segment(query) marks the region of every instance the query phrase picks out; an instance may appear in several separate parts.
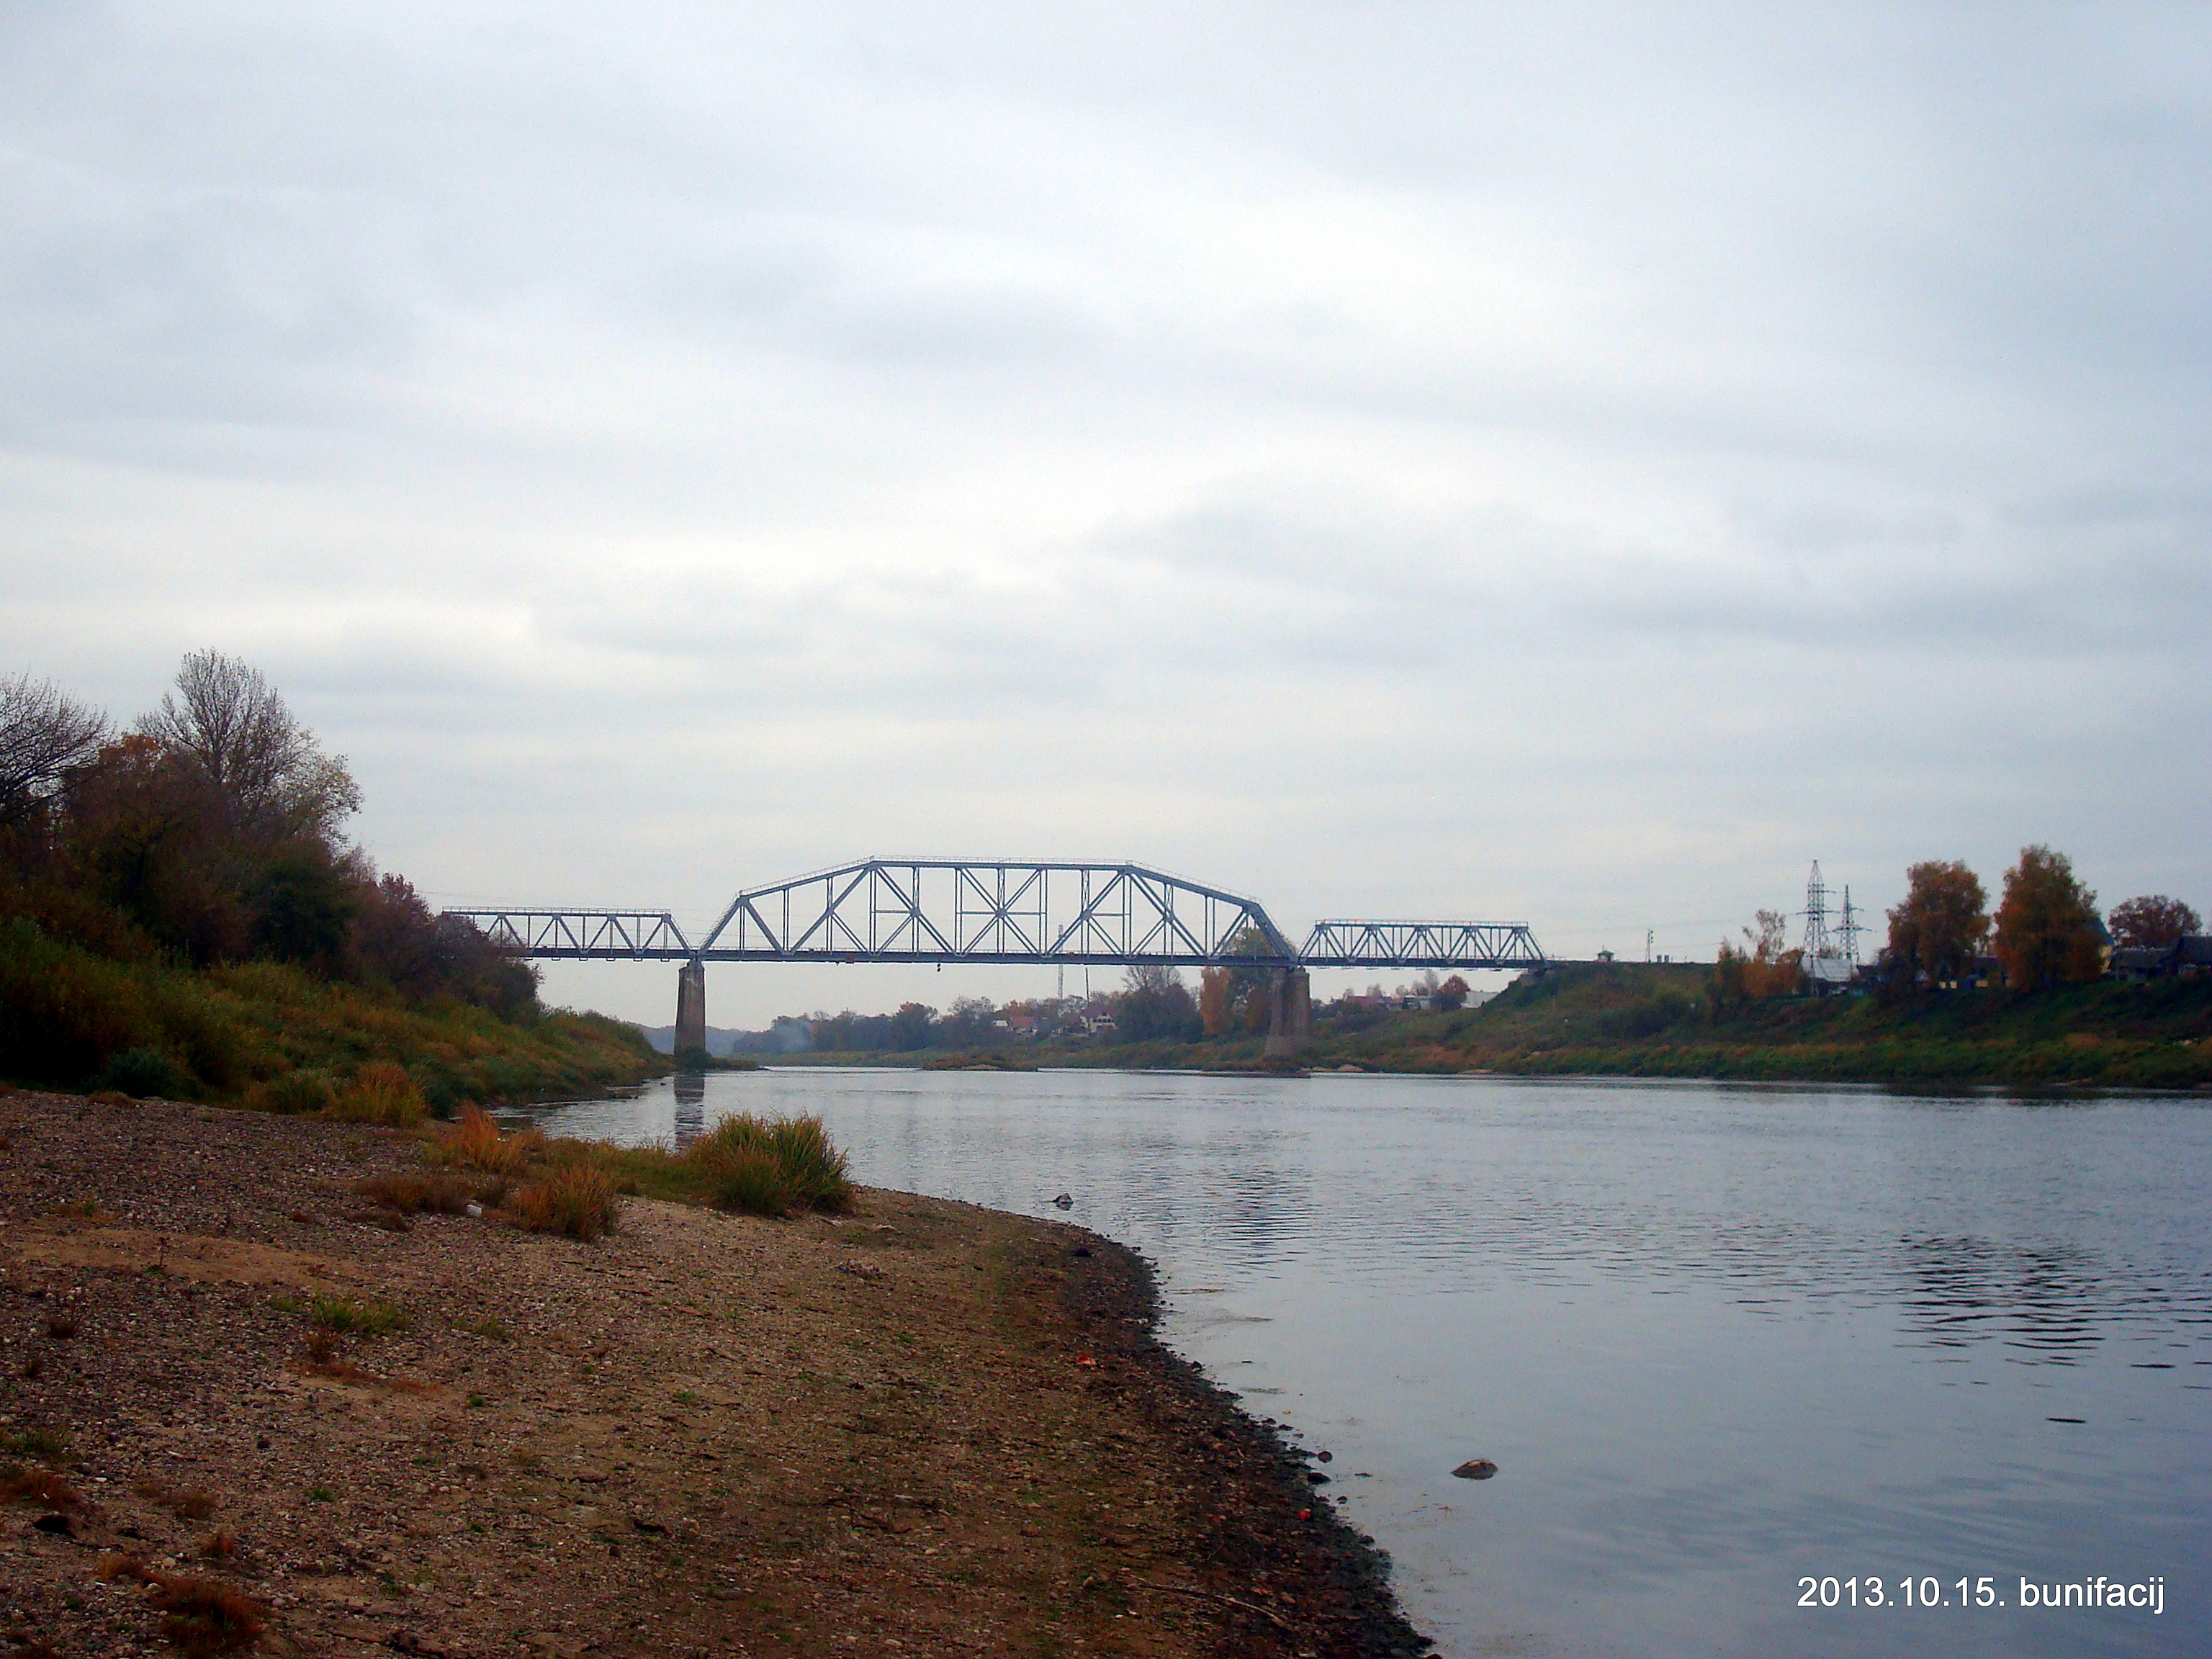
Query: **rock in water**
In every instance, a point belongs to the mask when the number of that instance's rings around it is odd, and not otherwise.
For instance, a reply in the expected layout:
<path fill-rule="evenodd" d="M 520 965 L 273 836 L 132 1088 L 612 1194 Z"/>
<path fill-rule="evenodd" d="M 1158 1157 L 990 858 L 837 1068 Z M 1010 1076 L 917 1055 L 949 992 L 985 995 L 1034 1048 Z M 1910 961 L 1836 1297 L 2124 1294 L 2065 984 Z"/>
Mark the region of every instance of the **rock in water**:
<path fill-rule="evenodd" d="M 1498 1465 L 1487 1459 L 1477 1458 L 1463 1463 L 1451 1472 L 1455 1477 L 1473 1480 L 1488 1480 L 1498 1474 Z"/>
<path fill-rule="evenodd" d="M 1072 1209 L 1074 1201 L 1071 1194 L 1063 1192 L 1051 1201 L 1055 1206 L 1064 1211 Z"/>

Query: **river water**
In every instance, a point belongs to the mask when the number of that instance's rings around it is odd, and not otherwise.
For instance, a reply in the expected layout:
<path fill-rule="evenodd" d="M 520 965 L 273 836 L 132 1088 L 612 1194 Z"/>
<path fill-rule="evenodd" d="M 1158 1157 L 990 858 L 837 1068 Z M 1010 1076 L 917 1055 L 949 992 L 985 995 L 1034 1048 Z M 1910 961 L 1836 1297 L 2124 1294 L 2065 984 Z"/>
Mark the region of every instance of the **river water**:
<path fill-rule="evenodd" d="M 2212 1654 L 2212 1103 L 2168 1098 L 2051 1102 L 1689 1084 L 1346 1076 L 1293 1079 L 1068 1071 L 1010 1075 L 790 1068 L 660 1083 L 637 1097 L 535 1109 L 548 1131 L 619 1139 L 683 1139 L 730 1111 L 820 1114 L 863 1182 L 1049 1217 L 1063 1213 L 1146 1253 L 1160 1271 L 1167 1340 L 1262 1415 L 1334 1454 L 1324 1492 L 1390 1552 L 1407 1611 L 1447 1656 L 2069 1656 Z M 2052 1592 L 2100 1577 L 2161 1590 L 2164 1609 L 2021 1607 L 2022 1583 Z M 1475 1456 L 1500 1468 L 1482 1483 L 1449 1474 Z"/>

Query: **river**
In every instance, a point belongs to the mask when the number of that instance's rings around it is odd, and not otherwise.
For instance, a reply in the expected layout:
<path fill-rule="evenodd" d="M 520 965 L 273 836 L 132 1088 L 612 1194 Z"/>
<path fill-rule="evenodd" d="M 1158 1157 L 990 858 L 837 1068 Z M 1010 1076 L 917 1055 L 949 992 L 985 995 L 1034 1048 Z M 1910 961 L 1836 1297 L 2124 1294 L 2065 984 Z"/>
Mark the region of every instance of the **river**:
<path fill-rule="evenodd" d="M 1407 1611 L 1446 1656 L 2094 1656 L 2212 1653 L 2212 1103 L 2160 1097 L 2053 1101 L 1897 1095 L 1869 1089 L 1330 1075 L 1302 1079 L 1073 1071 L 1000 1074 L 787 1068 L 661 1082 L 635 1097 L 534 1109 L 547 1130 L 623 1140 L 685 1137 L 730 1111 L 820 1114 L 863 1182 L 1048 1217 L 1062 1214 L 1144 1252 L 1159 1268 L 1166 1339 L 1261 1415 L 1333 1455 L 1324 1492 L 1390 1552 Z M 2163 1607 L 2022 1607 L 2023 1581 L 2041 1595 L 2100 1578 L 2160 1593 Z M 1480 1483 L 1449 1473 L 1478 1456 L 1500 1471 Z"/>

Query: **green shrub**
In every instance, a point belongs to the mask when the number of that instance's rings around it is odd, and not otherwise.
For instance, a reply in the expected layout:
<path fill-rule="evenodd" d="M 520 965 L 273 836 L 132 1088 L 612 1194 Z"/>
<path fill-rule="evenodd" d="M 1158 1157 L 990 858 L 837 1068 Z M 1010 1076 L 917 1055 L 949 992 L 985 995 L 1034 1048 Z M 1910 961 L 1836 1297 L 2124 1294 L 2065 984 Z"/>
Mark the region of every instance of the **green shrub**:
<path fill-rule="evenodd" d="M 792 1185 L 795 1201 L 801 1207 L 829 1212 L 842 1212 L 851 1209 L 854 1194 L 846 1157 L 834 1147 L 820 1117 L 804 1115 L 778 1121 L 769 1125 L 769 1136 L 771 1150 Z"/>
<path fill-rule="evenodd" d="M 763 1215 L 780 1215 L 793 1208 L 843 1212 L 852 1206 L 854 1194 L 845 1157 L 833 1147 L 820 1119 L 807 1115 L 766 1122 L 748 1114 L 727 1117 L 690 1147 L 680 1160 L 702 1176 L 711 1201 L 721 1207 Z"/>
<path fill-rule="evenodd" d="M 318 1328 L 333 1332 L 374 1337 L 407 1327 L 412 1317 L 400 1304 L 386 1299 L 356 1300 L 341 1296 L 320 1296 L 311 1298 L 307 1305 L 311 1322 Z"/>
<path fill-rule="evenodd" d="M 185 1091 L 185 1082 L 176 1066 L 167 1055 L 155 1048 L 141 1047 L 126 1049 L 112 1056 L 88 1085 L 93 1091 L 111 1090 L 135 1097 L 174 1097 Z"/>
<path fill-rule="evenodd" d="M 417 1127 L 428 1115 L 428 1106 L 406 1068 L 390 1061 L 376 1061 L 362 1067 L 354 1085 L 338 1097 L 330 1109 L 332 1115 L 343 1121 L 375 1123 L 399 1128 Z"/>
<path fill-rule="evenodd" d="M 100 1070 L 111 1057 L 128 1048 L 155 1046 L 160 1030 L 132 969 L 51 939 L 33 921 L 18 916 L 0 927 L 0 1073 L 28 1080 L 71 1086 Z"/>
<path fill-rule="evenodd" d="M 337 1100 L 337 1091 L 330 1075 L 319 1070 L 297 1069 L 264 1085 L 253 1098 L 253 1103 L 283 1115 L 304 1115 L 331 1110 Z"/>

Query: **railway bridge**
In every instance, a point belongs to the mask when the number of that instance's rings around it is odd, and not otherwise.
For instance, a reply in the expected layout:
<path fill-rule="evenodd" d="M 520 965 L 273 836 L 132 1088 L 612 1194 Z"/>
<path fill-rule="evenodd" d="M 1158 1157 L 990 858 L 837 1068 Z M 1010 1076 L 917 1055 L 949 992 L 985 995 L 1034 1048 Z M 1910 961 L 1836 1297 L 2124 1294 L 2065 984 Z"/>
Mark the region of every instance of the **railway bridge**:
<path fill-rule="evenodd" d="M 704 1047 L 707 963 L 781 962 L 1233 967 L 1264 971 L 1272 999 L 1267 1054 L 1287 1056 L 1310 1042 L 1310 970 L 1316 968 L 1419 969 L 1541 969 L 1547 960 L 1525 922 L 1333 918 L 1315 922 L 1302 945 L 1293 945 L 1256 900 L 1133 863 L 872 858 L 739 892 L 696 945 L 666 909 L 518 907 L 449 909 L 520 957 L 544 960 L 665 961 L 679 964 L 675 1048 Z"/>

